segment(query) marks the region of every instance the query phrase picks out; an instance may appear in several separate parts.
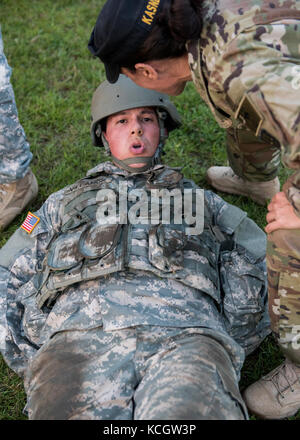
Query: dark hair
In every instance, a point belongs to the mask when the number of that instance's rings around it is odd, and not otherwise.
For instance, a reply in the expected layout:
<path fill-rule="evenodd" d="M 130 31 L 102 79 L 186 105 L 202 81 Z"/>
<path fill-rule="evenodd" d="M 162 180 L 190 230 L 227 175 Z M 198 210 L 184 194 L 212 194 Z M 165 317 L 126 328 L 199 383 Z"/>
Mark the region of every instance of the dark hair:
<path fill-rule="evenodd" d="M 202 28 L 201 7 L 204 0 L 166 0 L 163 8 L 157 17 L 156 22 L 150 34 L 140 48 L 132 54 L 126 57 L 122 63 L 122 67 L 126 67 L 134 71 L 134 67 L 136 63 L 162 59 L 179 57 L 185 53 L 186 49 L 185 45 L 188 40 L 199 39 Z"/>

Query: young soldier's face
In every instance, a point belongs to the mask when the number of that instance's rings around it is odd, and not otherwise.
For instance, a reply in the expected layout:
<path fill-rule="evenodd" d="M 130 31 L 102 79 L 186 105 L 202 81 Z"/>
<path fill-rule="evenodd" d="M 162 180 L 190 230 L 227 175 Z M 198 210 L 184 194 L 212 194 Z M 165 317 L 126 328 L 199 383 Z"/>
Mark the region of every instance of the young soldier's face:
<path fill-rule="evenodd" d="M 123 111 L 108 117 L 106 127 L 105 136 L 109 144 L 112 155 L 121 160 L 129 158 L 140 157 L 148 157 L 154 154 L 159 144 L 160 132 L 157 116 L 154 110 L 150 107 L 142 107 Z M 130 164 L 136 168 L 144 166 L 147 163 Z"/>

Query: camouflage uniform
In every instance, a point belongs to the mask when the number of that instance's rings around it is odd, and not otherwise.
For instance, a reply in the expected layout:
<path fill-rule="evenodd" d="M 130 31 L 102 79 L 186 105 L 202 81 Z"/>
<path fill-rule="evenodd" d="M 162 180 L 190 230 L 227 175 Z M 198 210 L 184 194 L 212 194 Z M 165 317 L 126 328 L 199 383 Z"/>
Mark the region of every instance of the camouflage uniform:
<path fill-rule="evenodd" d="M 188 43 L 189 61 L 193 80 L 199 93 L 208 105 L 219 125 L 227 130 L 228 143 L 227 147 L 230 166 L 238 176 L 250 181 L 269 181 L 277 175 L 281 155 L 284 165 L 296 171 L 291 178 L 286 194 L 296 213 L 300 217 L 300 134 L 299 130 L 300 112 L 300 2 L 296 0 L 258 0 L 252 3 L 236 0 L 215 0 L 204 2 L 204 27 L 199 41 Z M 281 344 L 295 336 L 291 329 L 300 326 L 300 281 L 299 277 L 300 261 L 300 231 L 296 230 L 291 231 L 279 230 L 268 235 L 267 261 L 270 289 L 269 293 L 270 309 L 281 315 L 280 320 L 274 319 L 273 326 Z M 300 352 L 296 360 L 300 363 Z M 271 312 L 272 321 L 276 316 Z"/>
<path fill-rule="evenodd" d="M 87 177 L 52 195 L 36 214 L 41 219 L 30 235 L 22 229 L 17 230 L 0 252 L 0 321 L 2 325 L 1 352 L 12 369 L 24 378 L 27 395 L 27 410 L 31 419 L 247 419 L 247 411 L 238 391 L 238 382 L 245 354 L 252 352 L 270 331 L 267 303 L 265 256 L 265 235 L 245 213 L 209 191 L 205 191 L 204 230 L 198 235 L 181 234 L 185 227 L 174 223 L 154 225 L 141 223 L 99 225 L 95 220 L 101 202 L 98 190 L 110 189 L 117 194 L 119 202 L 125 183 L 129 190 L 163 188 L 198 189 L 193 182 L 184 178 L 179 171 L 162 165 L 157 165 L 142 173 L 131 174 L 106 161 L 89 172 Z"/>
<path fill-rule="evenodd" d="M 1 30 L 0 26 L 0 184 L 10 183 L 19 179 L 23 178 L 28 171 L 32 156 L 24 131 L 19 121 L 18 116 L 13 89 L 10 81 L 11 71 L 4 53 Z"/>

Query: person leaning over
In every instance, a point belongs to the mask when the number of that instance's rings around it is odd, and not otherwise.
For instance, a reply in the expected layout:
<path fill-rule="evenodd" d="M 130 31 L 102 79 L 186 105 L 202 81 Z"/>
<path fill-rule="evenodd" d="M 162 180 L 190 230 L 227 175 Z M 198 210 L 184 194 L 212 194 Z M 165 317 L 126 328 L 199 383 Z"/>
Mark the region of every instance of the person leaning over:
<path fill-rule="evenodd" d="M 0 349 L 8 365 L 23 378 L 27 397 L 26 410 L 30 419 L 156 420 L 248 419 L 247 410 L 239 391 L 238 382 L 245 355 L 252 352 L 270 332 L 270 322 L 268 317 L 265 254 L 266 235 L 242 210 L 227 203 L 214 193 L 200 189 L 190 180 L 184 178 L 180 171 L 162 164 L 161 156 L 168 133 L 180 125 L 180 117 L 175 107 L 164 94 L 139 87 L 122 74 L 115 84 L 103 82 L 93 94 L 91 132 L 94 145 L 104 148 L 112 161 L 101 163 L 87 173 L 86 177 L 51 195 L 39 210 L 29 216 L 0 251 Z"/>

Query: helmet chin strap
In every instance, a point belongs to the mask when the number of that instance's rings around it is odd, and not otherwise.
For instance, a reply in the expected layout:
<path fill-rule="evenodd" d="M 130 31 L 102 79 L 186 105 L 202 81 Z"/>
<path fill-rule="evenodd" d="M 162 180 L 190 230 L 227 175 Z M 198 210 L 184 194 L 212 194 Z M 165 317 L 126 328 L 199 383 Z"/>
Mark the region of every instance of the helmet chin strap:
<path fill-rule="evenodd" d="M 134 157 L 121 160 L 111 155 L 113 162 L 120 166 L 122 168 L 131 173 L 134 173 L 143 172 L 147 170 L 153 166 L 153 159 L 155 155 L 154 155 L 150 157 Z M 135 164 L 137 163 L 145 163 L 145 165 L 140 167 L 133 167 L 129 165 L 131 164 Z"/>

